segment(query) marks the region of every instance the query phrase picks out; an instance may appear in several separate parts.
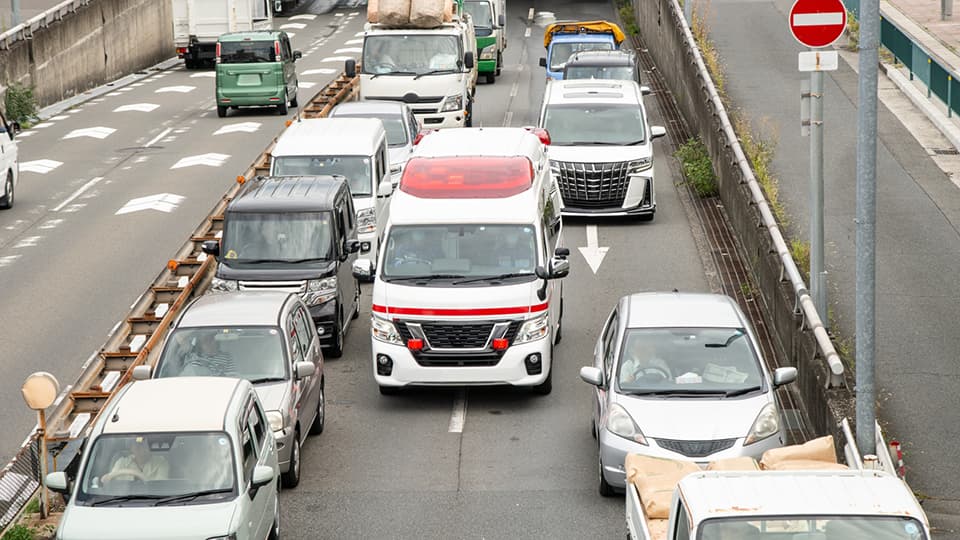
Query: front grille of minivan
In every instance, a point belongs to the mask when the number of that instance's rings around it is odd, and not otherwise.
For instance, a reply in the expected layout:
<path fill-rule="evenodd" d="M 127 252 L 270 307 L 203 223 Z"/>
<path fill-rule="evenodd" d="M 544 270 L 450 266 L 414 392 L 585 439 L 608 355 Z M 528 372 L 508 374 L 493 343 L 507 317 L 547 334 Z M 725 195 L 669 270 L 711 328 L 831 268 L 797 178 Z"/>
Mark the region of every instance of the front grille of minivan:
<path fill-rule="evenodd" d="M 413 352 L 414 359 L 422 366 L 492 366 L 497 364 L 505 351 L 492 349 L 489 343 L 492 333 L 496 331 L 496 325 L 501 325 L 497 334 L 508 340 L 511 346 L 523 321 L 478 321 L 462 322 L 440 321 L 397 321 L 396 327 L 404 343 L 421 332 L 430 346 L 423 350 Z M 502 325 L 507 325 L 505 331 Z"/>
<path fill-rule="evenodd" d="M 288 292 L 302 294 L 306 291 L 306 281 L 239 281 L 239 290 L 244 291 L 271 291 Z"/>
<path fill-rule="evenodd" d="M 683 440 L 655 439 L 659 446 L 688 457 L 696 458 L 705 457 L 730 448 L 734 446 L 736 439 L 702 440 Z"/>
<path fill-rule="evenodd" d="M 629 178 L 628 173 L 630 161 L 598 163 L 587 163 L 554 161 L 550 164 L 557 179 L 564 205 L 577 208 L 618 208 L 622 206 L 629 186 Z"/>

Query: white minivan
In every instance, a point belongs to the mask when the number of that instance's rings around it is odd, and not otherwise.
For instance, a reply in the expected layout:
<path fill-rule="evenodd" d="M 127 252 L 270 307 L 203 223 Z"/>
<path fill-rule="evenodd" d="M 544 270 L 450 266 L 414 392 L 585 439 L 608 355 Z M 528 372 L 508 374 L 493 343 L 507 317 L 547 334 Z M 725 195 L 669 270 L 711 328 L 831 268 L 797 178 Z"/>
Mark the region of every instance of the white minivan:
<path fill-rule="evenodd" d="M 357 230 L 361 256 L 377 258 L 377 239 L 388 210 L 388 200 L 392 192 L 391 176 L 386 134 L 382 121 L 374 118 L 316 118 L 293 122 L 279 137 L 271 153 L 271 176 L 303 176 L 342 175 L 347 178 L 356 211 Z"/>
<path fill-rule="evenodd" d="M 19 175 L 18 152 L 17 144 L 13 139 L 20 129 L 18 122 L 8 122 L 0 110 L 0 190 L 0 208 L 4 209 L 11 208 L 14 203 L 14 194 Z"/>
<path fill-rule="evenodd" d="M 356 278 L 375 276 L 372 298 L 372 368 L 381 393 L 390 394 L 405 386 L 470 385 L 508 385 L 530 387 L 542 395 L 551 392 L 553 347 L 560 339 L 563 299 L 560 279 L 569 273 L 568 249 L 563 247 L 559 198 L 551 180 L 544 142 L 549 138 L 545 132 L 520 128 L 465 128 L 427 133 L 420 141 L 407 164 L 391 203 L 378 263 L 360 259 L 354 264 Z"/>

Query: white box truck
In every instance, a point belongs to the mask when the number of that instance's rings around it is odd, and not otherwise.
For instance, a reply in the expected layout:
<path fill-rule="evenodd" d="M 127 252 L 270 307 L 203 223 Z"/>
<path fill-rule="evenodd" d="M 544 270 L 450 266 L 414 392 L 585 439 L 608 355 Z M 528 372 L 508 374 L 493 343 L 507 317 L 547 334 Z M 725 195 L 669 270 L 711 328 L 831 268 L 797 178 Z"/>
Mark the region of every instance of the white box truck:
<path fill-rule="evenodd" d="M 273 13 L 272 0 L 172 0 L 174 43 L 178 57 L 184 59 L 187 69 L 193 69 L 206 65 L 212 65 L 215 58 L 217 40 L 221 34 L 231 32 L 273 29 Z"/>

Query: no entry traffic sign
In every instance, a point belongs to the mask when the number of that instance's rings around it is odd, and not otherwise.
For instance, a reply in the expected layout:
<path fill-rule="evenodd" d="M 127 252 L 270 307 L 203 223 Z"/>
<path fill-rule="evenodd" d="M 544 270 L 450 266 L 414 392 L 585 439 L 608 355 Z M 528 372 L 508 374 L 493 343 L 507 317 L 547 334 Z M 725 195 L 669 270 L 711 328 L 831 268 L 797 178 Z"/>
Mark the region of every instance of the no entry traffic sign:
<path fill-rule="evenodd" d="M 789 26 L 793 35 L 801 44 L 813 48 L 826 47 L 838 39 L 843 33 L 846 23 L 846 12 L 845 7 L 841 0 L 796 0 L 790 11 L 789 18 Z"/>

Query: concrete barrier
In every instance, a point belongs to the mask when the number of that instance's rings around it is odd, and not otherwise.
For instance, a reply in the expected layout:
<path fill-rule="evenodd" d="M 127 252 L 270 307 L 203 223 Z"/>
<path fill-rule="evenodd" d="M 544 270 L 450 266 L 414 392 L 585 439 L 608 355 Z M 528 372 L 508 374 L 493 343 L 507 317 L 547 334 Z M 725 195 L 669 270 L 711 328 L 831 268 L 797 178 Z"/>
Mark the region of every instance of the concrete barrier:
<path fill-rule="evenodd" d="M 70 97 L 160 62 L 174 54 L 171 3 L 163 0 L 92 0 L 88 5 L 66 15 L 60 20 L 34 31 L 31 38 L 10 43 L 9 48 L 0 50 L 0 89 L 15 83 L 34 86 L 38 105 L 42 107 Z"/>
<path fill-rule="evenodd" d="M 770 232 L 764 224 L 757 202 L 748 187 L 738 155 L 742 155 L 738 142 L 724 126 L 730 122 L 722 104 L 711 98 L 713 84 L 703 65 L 683 18 L 683 12 L 676 0 L 632 0 L 642 40 L 653 58 L 691 132 L 702 139 L 712 159 L 717 175 L 720 196 L 730 221 L 746 250 L 745 257 L 758 283 L 777 342 L 789 365 L 797 367 L 799 374 L 797 388 L 808 424 L 817 434 L 833 434 L 838 441 L 843 439 L 840 422 L 844 416 L 854 420 L 854 400 L 851 390 L 852 382 L 849 372 L 843 374 L 843 384 L 830 389 L 831 372 L 813 333 L 807 326 L 798 302 L 800 294 L 787 279 L 783 262 L 777 252 Z"/>

